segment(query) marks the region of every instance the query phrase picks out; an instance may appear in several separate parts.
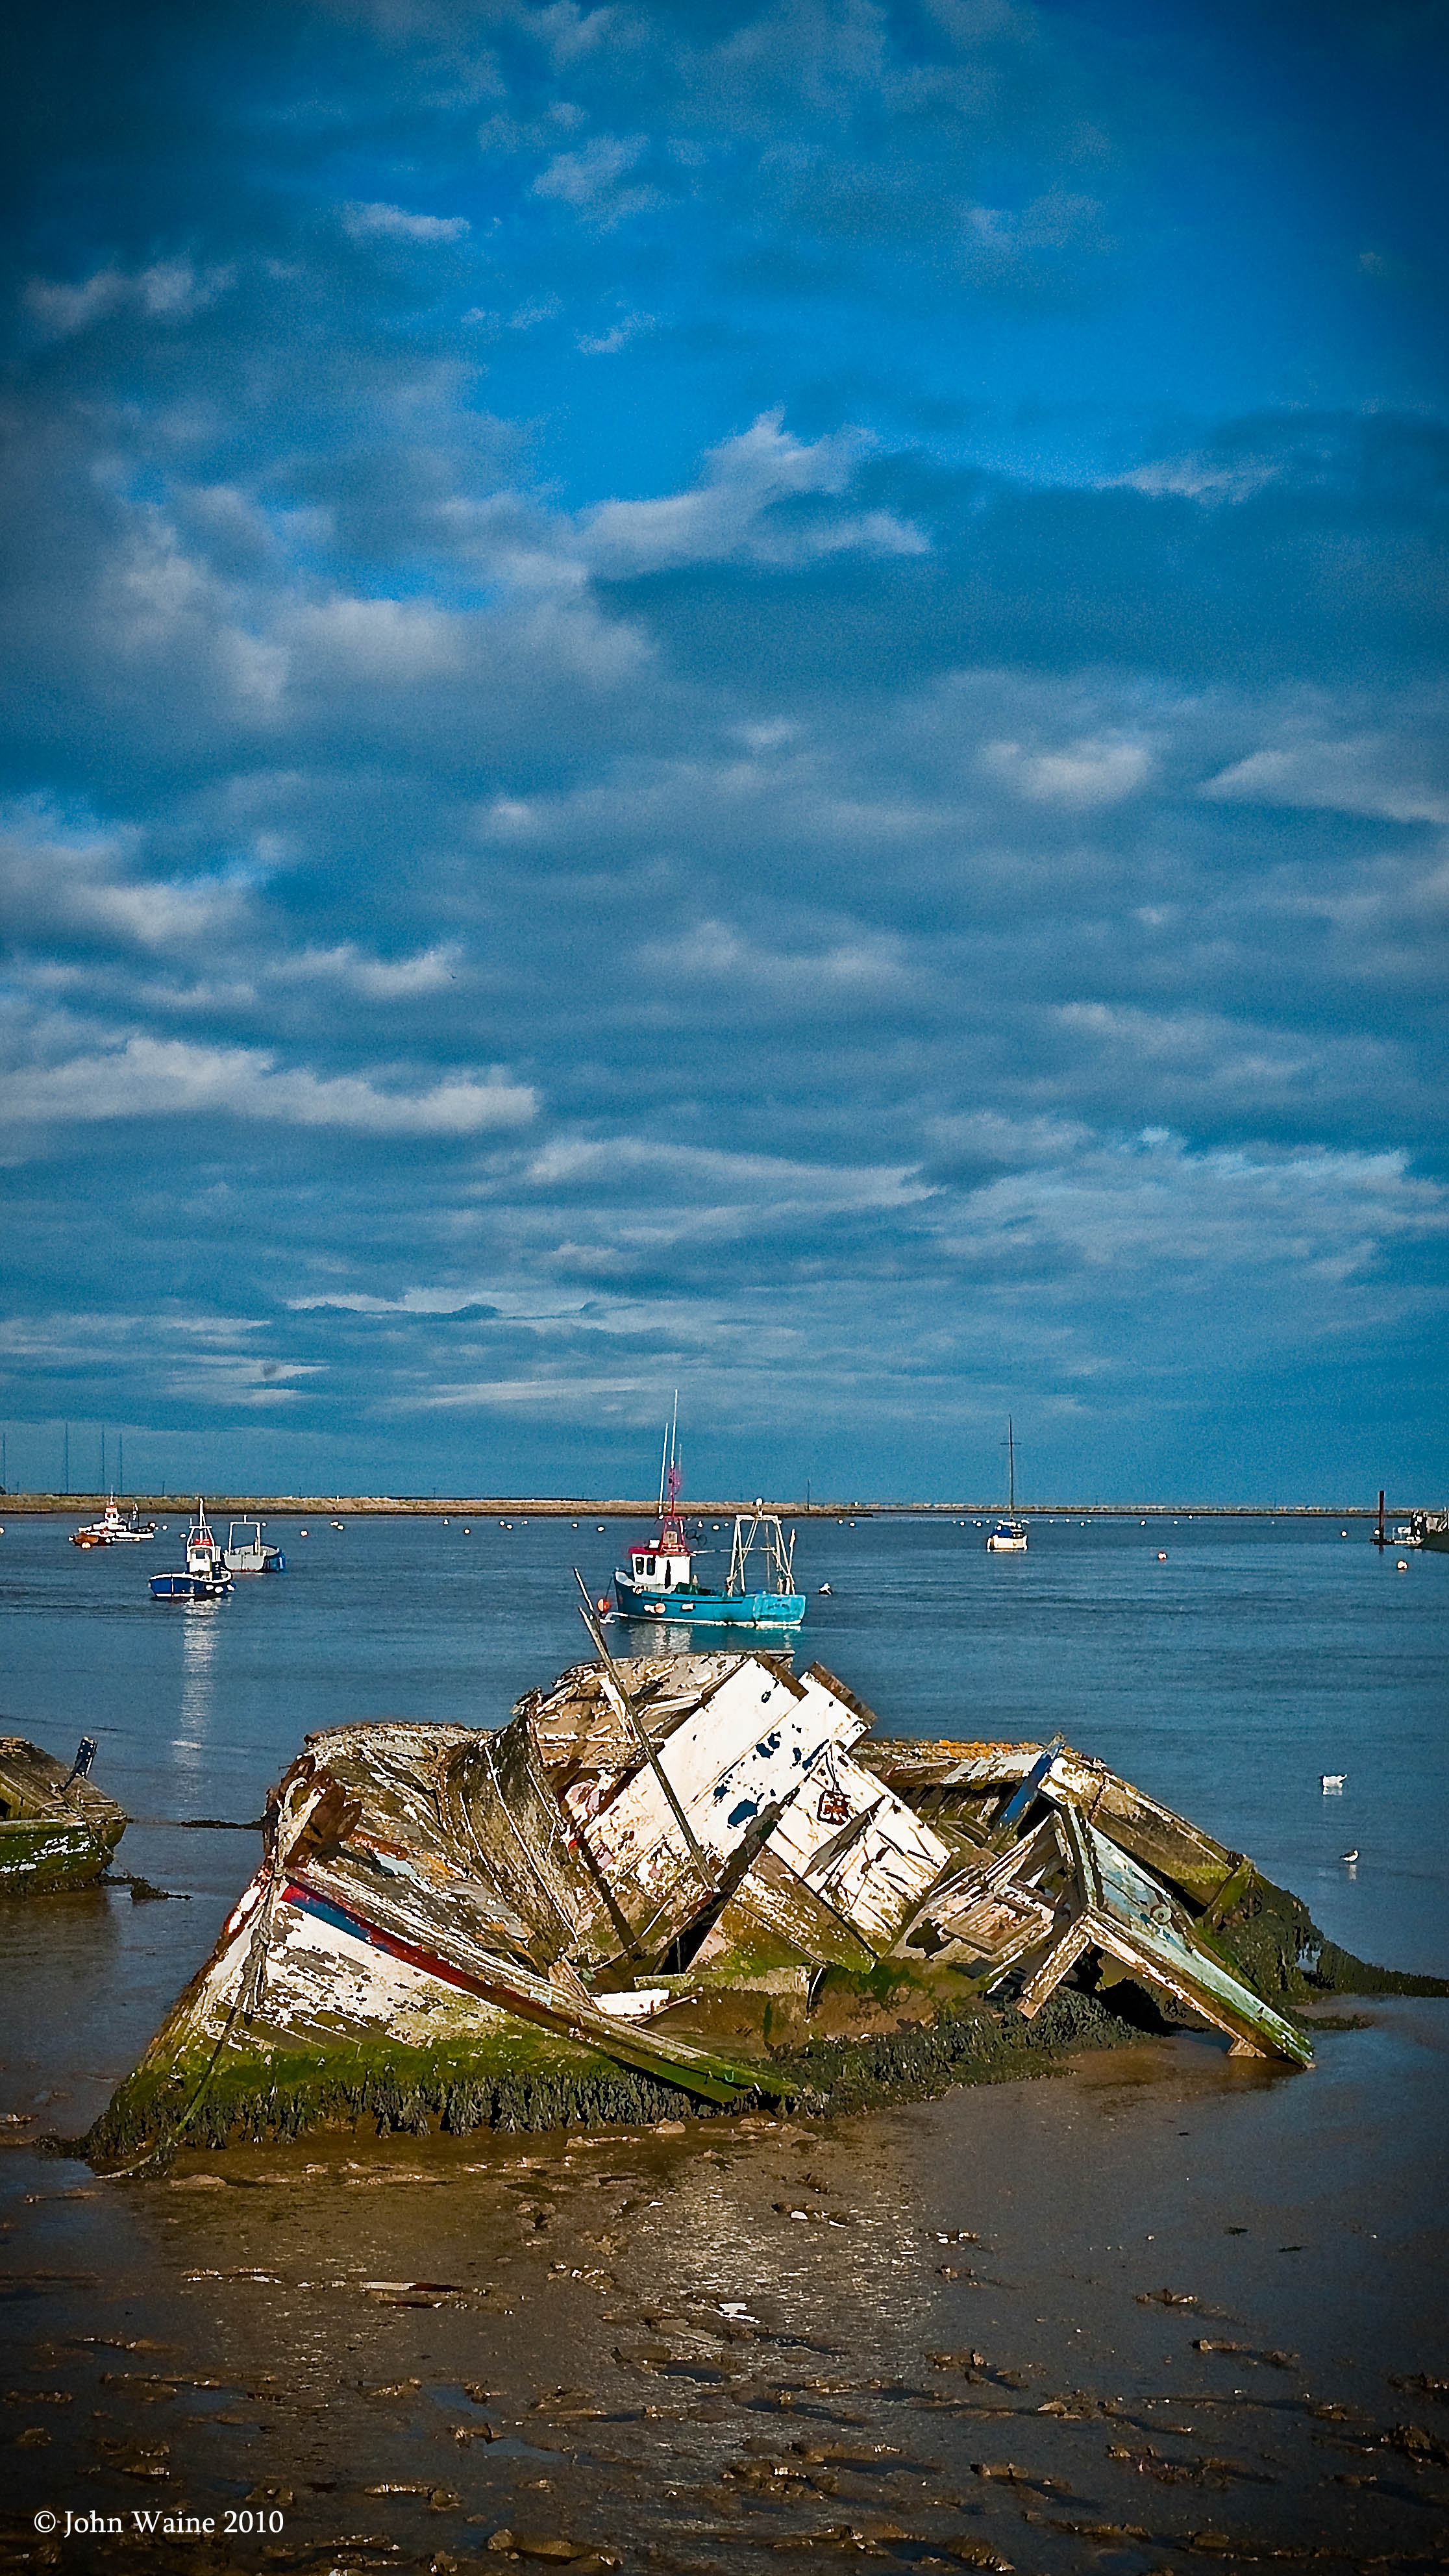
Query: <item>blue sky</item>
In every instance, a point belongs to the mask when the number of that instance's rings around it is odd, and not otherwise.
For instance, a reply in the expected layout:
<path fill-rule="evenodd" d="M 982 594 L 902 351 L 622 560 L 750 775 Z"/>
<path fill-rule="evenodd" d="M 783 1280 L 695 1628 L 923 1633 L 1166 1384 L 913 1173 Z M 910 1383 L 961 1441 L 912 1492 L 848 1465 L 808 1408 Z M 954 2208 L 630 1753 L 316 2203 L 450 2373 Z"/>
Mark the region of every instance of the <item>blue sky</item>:
<path fill-rule="evenodd" d="M 303 1490 L 640 1491 L 676 1384 L 693 1491 L 994 1496 L 1010 1409 L 1027 1497 L 1438 1499 L 1446 1492 L 1444 955 L 1445 19 L 1440 7 L 877 5 L 436 5 L 430 0 L 92 8 L 62 0 L 11 34 L 7 152 L 6 726 L 0 760 L 0 1105 L 6 1288 L 0 1400 L 12 1486 L 57 1483 L 66 1421 L 77 1484 L 121 1431 L 129 1484 Z"/>

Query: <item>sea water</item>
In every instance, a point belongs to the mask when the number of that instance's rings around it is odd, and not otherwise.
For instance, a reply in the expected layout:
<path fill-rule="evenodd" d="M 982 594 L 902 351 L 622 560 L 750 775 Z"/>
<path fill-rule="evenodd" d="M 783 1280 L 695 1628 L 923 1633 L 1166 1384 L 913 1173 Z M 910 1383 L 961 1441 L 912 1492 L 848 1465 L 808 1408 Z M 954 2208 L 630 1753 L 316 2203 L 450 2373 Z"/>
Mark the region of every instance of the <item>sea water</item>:
<path fill-rule="evenodd" d="M 1263 2540 L 1422 2524 L 1432 2469 L 1372 2448 L 1415 2404 L 1403 2376 L 1444 2374 L 1442 2107 L 1449 2003 L 1372 2005 L 1367 2029 L 1323 2031 L 1312 2075 L 1226 2059 L 1216 2039 L 1150 2044 L 1086 2066 L 1079 2076 L 830 2123 L 814 2140 L 774 2121 L 704 2124 L 669 2139 L 313 2142 L 224 2159 L 227 2173 L 110 2186 L 27 2148 L 41 2127 L 72 2135 L 95 2115 L 197 1966 L 256 1860 L 263 1795 L 314 1729 L 388 1714 L 495 1726 L 522 1692 L 589 1653 L 572 1568 L 603 1593 L 626 1530 L 552 1518 L 308 1519 L 269 1523 L 289 1567 L 205 1606 L 153 1603 L 147 1577 L 179 1561 L 184 1518 L 147 1546 L 76 1552 L 64 1521 L 10 1519 L 0 1540 L 0 1724 L 68 1759 L 82 1733 L 98 1739 L 94 1777 L 134 1818 L 114 1866 L 167 1892 L 138 1902 L 125 1884 L 0 1909 L 0 2188 L 0 2293 L 24 2513 L 196 2502 L 237 2515 L 284 2491 L 289 2547 L 364 2533 L 422 2567 L 505 2526 L 618 2541 L 679 2566 L 733 2568 L 741 2547 L 839 2525 L 913 2565 L 954 2525 L 1022 2568 L 1096 2564 L 1093 2518 L 1124 2533 L 1114 2565 L 1147 2568 L 1194 2530 L 1252 2523 Z M 1361 1522 L 1034 1519 L 1026 1557 L 990 1557 L 973 1518 L 854 1517 L 801 1525 L 795 1567 L 809 1605 L 797 1661 L 820 1660 L 873 1706 L 889 1735 L 1069 1738 L 1302 1894 L 1325 1933 L 1395 1967 L 1449 1973 L 1449 1781 L 1444 1654 L 1449 1558 L 1373 1549 Z M 462 2387 L 494 2380 L 497 2443 L 485 2448 Z M 936 2371 L 936 2350 L 983 2351 L 994 2377 Z M 102 2567 L 110 2542 L 70 2540 L 58 2563 Z M 1181 2314 L 1153 2304 L 1165 2283 L 1199 2302 Z M 614 1624 L 615 1652 L 660 1641 Z M 1023 2475 L 983 2481 L 994 2454 Z M 261 2565 L 255 2532 L 230 2555 Z M 1116 2432 L 1090 2407 L 1127 2407 Z"/>
<path fill-rule="evenodd" d="M 1374 1548 L 1364 1525 L 1265 1519 L 1033 1520 L 1026 1556 L 989 1555 L 982 1523 L 939 1515 L 802 1522 L 794 1562 L 808 1600 L 796 1665 L 819 1659 L 876 1709 L 883 1734 L 1043 1740 L 1060 1732 L 1303 1896 L 1324 1932 L 1359 1955 L 1401 1968 L 1449 1974 L 1449 1557 Z M 68 1759 L 82 1733 L 98 1739 L 94 1778 L 134 1817 L 116 1864 L 189 1900 L 167 1907 L 85 1899 L 60 1955 L 42 1964 L 71 1989 L 65 2015 L 36 2015 L 21 2051 L 78 2112 L 98 2107 L 210 1943 L 256 1858 L 256 1835 L 178 1830 L 180 1820 L 209 1816 L 248 1824 L 309 1732 L 359 1718 L 402 1716 L 494 1727 L 523 1692 L 593 1651 L 580 1619 L 575 1566 L 595 1599 L 606 1591 L 629 1524 L 479 1517 L 271 1519 L 265 1537 L 287 1553 L 286 1574 L 239 1579 L 231 1597 L 199 1606 L 151 1600 L 148 1575 L 180 1560 L 184 1517 L 147 1545 L 78 1552 L 59 1519 L 11 1519 L 0 1542 L 2 1723 Z M 658 1645 L 652 1629 L 610 1622 L 615 1652 Z M 727 1562 L 728 1526 L 705 1531 L 706 1565 Z M 0 1963 L 33 1935 L 0 1921 Z M 1323 1794 L 1322 1774 L 1345 1774 L 1343 1791 Z"/>

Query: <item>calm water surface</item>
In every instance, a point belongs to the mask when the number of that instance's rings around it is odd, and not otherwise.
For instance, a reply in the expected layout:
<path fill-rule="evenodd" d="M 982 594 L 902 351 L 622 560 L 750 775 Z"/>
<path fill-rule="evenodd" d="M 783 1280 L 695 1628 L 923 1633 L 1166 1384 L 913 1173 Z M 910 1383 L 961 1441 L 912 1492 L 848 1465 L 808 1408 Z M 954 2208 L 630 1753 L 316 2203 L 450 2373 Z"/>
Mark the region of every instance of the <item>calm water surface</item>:
<path fill-rule="evenodd" d="M 1036 1737 L 1062 1732 L 1302 1893 L 1328 1934 L 1362 1955 L 1426 1972 L 1449 1972 L 1449 1557 L 1378 1555 L 1362 1531 L 1267 1521 L 1035 1525 L 1026 1558 L 988 1557 L 979 1526 L 881 1519 L 803 1525 L 795 1562 L 810 1600 L 799 1661 L 819 1657 L 874 1706 L 887 1733 Z M 6 1724 L 68 1756 L 82 1731 L 98 1737 L 97 1779 L 135 1816 L 119 1864 L 192 1898 L 184 1908 L 84 1899 L 78 1956 L 94 1950 L 67 2016 L 95 2017 L 99 2061 L 62 2049 L 50 2080 L 97 2101 L 207 1947 L 255 1852 L 246 1838 L 170 1831 L 162 1819 L 259 1816 L 265 1790 L 314 1728 L 384 1713 L 497 1725 L 521 1692 L 591 1651 L 577 1612 L 571 1566 L 602 1593 L 630 1525 L 381 1519 L 268 1526 L 289 1557 L 286 1576 L 241 1582 L 231 1599 L 194 1607 L 151 1602 L 147 1573 L 178 1558 L 179 1522 L 149 1547 L 77 1552 L 62 1521 L 10 1521 L 0 1542 L 0 1612 Z M 1348 1775 L 1342 1795 L 1321 1794 L 1324 1771 Z M 614 1626 L 621 1649 L 641 1632 Z"/>
<path fill-rule="evenodd" d="M 908 2566 L 964 2534 L 1027 2569 L 1158 2566 L 1197 2529 L 1333 2533 L 1361 2552 L 1399 2516 L 1427 2542 L 1444 2476 L 1374 2442 L 1406 2414 L 1449 2432 L 1390 2376 L 1444 2373 L 1443 2080 L 1449 2005 L 1372 2005 L 1370 2030 L 1325 2033 L 1310 2077 L 1230 2064 L 1214 2042 L 1089 2061 L 1079 2076 L 798 2133 L 774 2123 L 605 2142 L 308 2145 L 145 2186 L 110 2186 L 25 2148 L 25 2124 L 75 2131 L 98 2110 L 203 1956 L 256 1855 L 255 1833 L 185 1828 L 186 1817 L 250 1819 L 309 1729 L 384 1713 L 499 1724 L 520 1692 L 587 1652 L 569 1568 L 603 1590 L 625 1525 L 415 1521 L 271 1523 L 290 1570 L 199 1609 L 152 1604 L 146 1575 L 177 1560 L 179 1523 L 151 1548 L 77 1553 L 62 1522 L 9 1521 L 0 1544 L 2 1723 L 68 1756 L 82 1731 L 100 1740 L 96 1777 L 135 1817 L 117 1860 L 185 1901 L 134 1904 L 124 1887 L 7 1909 L 0 1921 L 0 2111 L 21 2115 L 0 2165 L 0 2252 L 12 2388 L 0 2429 L 26 2510 L 43 2507 L 246 2497 L 269 2479 L 290 2493 L 288 2547 L 373 2535 L 378 2565 L 475 2552 L 502 2521 L 701 2569 L 753 2564 L 759 2546 L 850 2526 Z M 874 1705 L 886 1732 L 1040 1737 L 1059 1730 L 1297 1888 L 1331 1936 L 1390 1964 L 1449 1973 L 1449 1795 L 1444 1654 L 1449 1558 L 1380 1559 L 1361 1530 L 1190 1521 L 1035 1525 L 1025 1560 L 987 1558 L 980 1526 L 875 1520 L 802 1527 L 796 1566 L 811 1600 L 803 1644 Z M 441 2311 L 398 2309 L 368 2279 L 455 2282 Z M 1074 2389 L 1133 2411 L 1136 2428 L 1036 2408 Z M 934 2370 L 935 2350 L 982 2351 L 1002 2379 Z M 1197 2337 L 1299 2356 L 1291 2364 L 1198 2354 Z M 494 2443 L 466 2439 L 482 2383 L 496 2382 Z M 1181 2271 L 1201 2315 L 1142 2302 Z M 101 2545 L 72 2539 L 49 2564 L 110 2565 Z M 1168 2433 L 1218 2468 L 1167 2471 Z M 1026 2483 L 981 2479 L 979 2461 L 1017 2464 Z M 944 2253 L 935 2238 L 964 2226 L 983 2245 Z"/>

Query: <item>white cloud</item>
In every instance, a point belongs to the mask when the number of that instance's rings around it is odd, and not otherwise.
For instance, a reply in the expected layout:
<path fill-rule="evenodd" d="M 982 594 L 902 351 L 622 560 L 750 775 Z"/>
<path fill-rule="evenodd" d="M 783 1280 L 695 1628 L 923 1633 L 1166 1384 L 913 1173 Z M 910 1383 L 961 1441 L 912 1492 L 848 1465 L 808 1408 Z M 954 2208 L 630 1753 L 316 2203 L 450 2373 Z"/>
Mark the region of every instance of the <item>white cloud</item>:
<path fill-rule="evenodd" d="M 906 1207 L 928 1198 L 932 1191 L 907 1168 L 809 1163 L 624 1135 L 605 1140 L 562 1136 L 545 1146 L 526 1168 L 529 1186 L 543 1192 L 600 1182 L 614 1191 L 621 1182 L 633 1181 L 647 1195 L 646 1223 L 669 1228 L 700 1223 L 775 1224 L 796 1213 Z"/>
<path fill-rule="evenodd" d="M 767 515 L 773 505 L 792 499 L 843 494 L 865 443 L 850 433 L 830 434 L 807 446 L 783 430 L 780 411 L 760 415 L 749 430 L 707 452 L 707 481 L 690 491 L 643 501 L 608 501 L 584 514 L 578 524 L 579 543 L 591 571 L 622 578 L 668 566 L 744 555 L 755 561 L 795 562 L 851 548 L 883 553 L 912 554 L 926 552 L 928 540 L 917 530 L 885 510 L 770 524 Z"/>
<path fill-rule="evenodd" d="M 577 1419 L 579 1396 L 578 1381 L 571 1370 L 552 1377 L 512 1377 L 434 1384 L 425 1392 L 404 1400 L 395 1408 L 404 1412 L 460 1412 L 561 1407 L 570 1421 Z M 594 1402 L 610 1398 L 640 1396 L 639 1378 L 603 1378 L 589 1371 L 590 1400 Z M 649 1420 L 652 1426 L 655 1390 L 651 1384 Z"/>
<path fill-rule="evenodd" d="M 1028 752 L 1018 741 L 999 741 L 985 746 L 980 756 L 982 766 L 1024 799 L 1082 809 L 1116 804 L 1135 793 L 1149 778 L 1151 758 L 1143 744 L 1115 737 L 1078 740 L 1057 753 Z"/>
<path fill-rule="evenodd" d="M 988 1255 L 994 1243 L 1010 1242 L 1019 1258 L 1033 1242 L 1114 1278 L 1114 1294 L 1187 1294 L 1200 1310 L 1233 1293 L 1232 1335 L 1246 1333 L 1255 1344 L 1293 1343 L 1335 1329 L 1333 1292 L 1370 1274 L 1388 1245 L 1449 1236 L 1449 1192 L 1410 1173 L 1404 1154 L 1298 1149 L 1275 1155 L 1237 1151 L 1194 1153 L 1166 1129 L 1152 1128 L 1114 1146 L 1104 1140 L 1068 1162 L 1006 1175 L 971 1194 L 964 1226 L 951 1228 L 951 1241 L 960 1257 Z M 1248 1294 L 1271 1277 L 1276 1283 L 1266 1303 Z"/>
<path fill-rule="evenodd" d="M 464 621 L 425 601 L 340 596 L 326 603 L 299 607 L 286 622 L 285 634 L 311 666 L 325 676 L 391 683 L 421 681 L 450 673 L 459 667 L 465 639 Z"/>
<path fill-rule="evenodd" d="M 1155 1010 L 1124 1004 L 1080 1000 L 1059 1006 L 1050 1013 L 1060 1029 L 1078 1040 L 1098 1076 L 1119 1092 L 1124 1084 L 1141 1086 L 1142 1104 L 1185 1117 L 1212 1107 L 1256 1120 L 1324 1099 L 1349 1098 L 1376 1084 L 1385 1092 L 1402 1078 L 1394 1047 L 1381 1036 L 1339 1029 L 1297 1028 L 1231 1018 L 1205 1009 Z"/>
<path fill-rule="evenodd" d="M 25 940 L 66 935 L 101 944 L 164 952 L 237 934 L 252 900 L 245 885 L 218 876 L 185 879 L 141 878 L 130 873 L 137 853 L 135 835 L 78 837 L 22 827 L 0 836 L 0 901 L 11 937 Z"/>
<path fill-rule="evenodd" d="M 994 1110 L 979 1110 L 934 1120 L 930 1130 L 937 1152 L 943 1157 L 968 1158 L 1005 1167 L 1063 1163 L 1094 1144 L 1093 1132 L 1086 1126 L 1051 1112 L 1034 1117 L 1011 1117 Z"/>
<path fill-rule="evenodd" d="M 1402 822 L 1449 823 L 1449 789 L 1422 774 L 1428 745 L 1422 737 L 1398 742 L 1385 735 L 1363 735 L 1335 740 L 1309 737 L 1253 753 L 1203 784 L 1201 795 L 1219 802 L 1256 802 L 1293 808 L 1327 809 Z"/>
<path fill-rule="evenodd" d="M 593 221 L 613 222 L 654 202 L 654 192 L 646 188 L 620 188 L 618 184 L 635 167 L 646 149 L 648 137 L 642 134 L 625 137 L 601 133 L 579 149 L 557 154 L 533 180 L 531 193 L 540 198 L 557 200 Z"/>
<path fill-rule="evenodd" d="M 974 202 L 962 210 L 964 245 L 969 259 L 985 253 L 1054 251 L 1085 246 L 1106 247 L 1102 231 L 1103 205 L 1093 196 L 1057 189 L 1038 196 L 1019 209 L 1005 209 Z"/>
<path fill-rule="evenodd" d="M 508 315 L 507 327 L 518 332 L 527 332 L 554 318 L 561 309 L 560 299 L 555 295 L 523 303 Z"/>
<path fill-rule="evenodd" d="M 1110 478 L 1110 482 L 1135 489 L 1152 496 L 1177 495 L 1209 504 L 1240 505 L 1278 478 L 1282 470 L 1282 458 L 1246 453 L 1189 452 L 1176 457 L 1154 460 L 1119 477 Z"/>
<path fill-rule="evenodd" d="M 639 971 L 664 987 L 687 981 L 703 984 L 715 995 L 724 986 L 750 990 L 763 997 L 776 996 L 796 1013 L 857 1007 L 875 992 L 906 999 L 909 991 L 919 991 L 920 968 L 897 933 L 862 930 L 804 949 L 762 936 L 753 938 L 730 921 L 709 917 L 668 938 L 644 943 L 639 950 Z"/>
<path fill-rule="evenodd" d="M 429 244 L 460 241 L 469 235 L 471 227 L 466 217 L 442 217 L 413 213 L 390 203 L 351 201 L 340 210 L 343 227 L 354 240 L 380 239 Z"/>
<path fill-rule="evenodd" d="M 132 1386 L 167 1391 L 194 1405 L 202 1388 L 210 1400 L 263 1405 L 286 1404 L 305 1391 L 299 1382 L 326 1374 L 321 1362 L 291 1360 L 277 1354 L 274 1319 L 174 1311 L 163 1301 L 134 1312 L 67 1313 L 55 1310 L 32 1319 L 0 1317 L 0 1349 L 12 1365 L 28 1361 L 44 1370 L 64 1366 L 111 1380 L 123 1370 Z M 266 1348 L 252 1352 L 242 1346 L 243 1336 L 266 1335 Z"/>
<path fill-rule="evenodd" d="M 320 1076 L 307 1069 L 279 1070 L 273 1053 L 255 1048 L 210 1046 L 138 1036 L 114 1047 L 75 1055 L 63 1062 L 15 1067 L 0 1076 L 0 1115 L 18 1125 L 78 1124 L 127 1118 L 207 1115 L 391 1136 L 461 1136 L 525 1125 L 537 1110 L 534 1091 L 494 1075 L 482 1080 L 464 1073 L 421 1088 L 383 1088 L 366 1076 Z"/>
<path fill-rule="evenodd" d="M 575 344 L 580 353 L 592 355 L 617 354 L 635 338 L 655 328 L 655 317 L 649 313 L 634 311 L 625 314 L 608 330 L 596 336 L 579 335 Z"/>
<path fill-rule="evenodd" d="M 596 50 L 607 38 L 615 43 L 630 32 L 630 21 L 617 9 L 608 5 L 586 10 L 576 5 L 576 0 L 551 0 L 551 4 L 534 12 L 529 21 L 530 33 L 545 42 L 555 63 L 571 63 Z"/>
<path fill-rule="evenodd" d="M 200 1403 L 272 1408 L 294 1404 L 309 1391 L 305 1381 L 324 1375 L 322 1363 L 286 1363 L 245 1353 L 210 1353 L 187 1350 L 178 1361 L 158 1371 L 158 1386 L 193 1407 Z"/>
<path fill-rule="evenodd" d="M 458 979 L 463 951 L 457 943 L 442 943 L 404 957 L 385 960 L 366 955 L 350 940 L 330 949 L 309 948 L 269 966 L 269 980 L 280 983 L 335 983 L 370 999 L 382 1001 L 404 1000 L 439 991 Z"/>
<path fill-rule="evenodd" d="M 233 284 L 236 272 L 233 266 L 219 266 L 199 272 L 187 258 L 159 262 L 134 273 L 107 266 L 79 284 L 34 279 L 25 288 L 25 306 L 49 337 L 69 337 L 125 310 L 157 322 L 184 322 L 206 307 Z"/>

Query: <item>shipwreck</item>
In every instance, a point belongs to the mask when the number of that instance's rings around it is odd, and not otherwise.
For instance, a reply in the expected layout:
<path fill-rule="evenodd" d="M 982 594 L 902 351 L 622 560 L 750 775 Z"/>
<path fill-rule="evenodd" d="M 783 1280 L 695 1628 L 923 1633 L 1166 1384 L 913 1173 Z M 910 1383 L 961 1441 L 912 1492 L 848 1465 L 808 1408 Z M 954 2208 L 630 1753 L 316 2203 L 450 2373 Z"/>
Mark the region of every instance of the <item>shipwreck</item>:
<path fill-rule="evenodd" d="M 362 2119 L 417 2132 L 653 2118 L 775 2101 L 809 2111 L 1025 2066 L 1050 2029 L 1060 2047 L 1142 2026 L 1216 2028 L 1236 2051 L 1303 2068 L 1312 2048 L 1293 2012 L 1323 1949 L 1304 1908 L 1207 1834 L 1065 1743 L 890 1740 L 853 1691 L 817 1662 L 797 1677 L 788 1654 L 736 1651 L 613 1662 L 597 1630 L 598 1658 L 527 1694 L 501 1729 L 386 1721 L 316 1733 L 268 1798 L 262 1859 L 206 1961 L 84 2143 L 96 2164 L 135 2169 L 175 2151 Z"/>
<path fill-rule="evenodd" d="M 45 1750 L 20 1736 L 0 1736 L 0 1896 L 49 1894 L 93 1884 L 105 1870 L 125 1830 L 127 1818 L 121 1806 L 94 1785 L 89 1776 L 97 1748 L 94 1738 L 83 1737 L 70 1770 Z"/>

